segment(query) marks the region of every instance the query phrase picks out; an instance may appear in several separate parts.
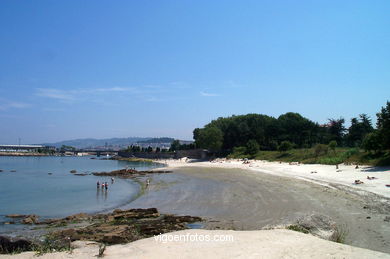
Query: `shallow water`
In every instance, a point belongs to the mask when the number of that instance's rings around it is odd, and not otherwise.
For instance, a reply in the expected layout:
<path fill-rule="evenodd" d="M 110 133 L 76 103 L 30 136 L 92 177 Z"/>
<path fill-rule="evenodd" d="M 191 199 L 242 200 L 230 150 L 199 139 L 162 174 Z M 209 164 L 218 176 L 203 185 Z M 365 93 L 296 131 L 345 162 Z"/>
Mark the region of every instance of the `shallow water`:
<path fill-rule="evenodd" d="M 145 170 L 160 166 L 156 164 L 111 160 L 89 159 L 92 157 L 0 157 L 0 202 L 0 222 L 10 221 L 3 216 L 7 214 L 36 214 L 44 218 L 61 217 L 80 212 L 92 213 L 111 209 L 130 201 L 138 194 L 140 186 L 132 180 L 116 179 L 112 185 L 109 177 L 100 177 L 91 175 L 81 176 L 77 176 L 70 173 L 71 170 L 77 170 L 78 173 L 85 173 L 109 171 L 125 168 L 126 166 L 140 170 Z M 108 191 L 104 191 L 96 188 L 96 181 L 103 181 L 109 183 Z M 5 226 L 0 223 L 0 229 Z"/>

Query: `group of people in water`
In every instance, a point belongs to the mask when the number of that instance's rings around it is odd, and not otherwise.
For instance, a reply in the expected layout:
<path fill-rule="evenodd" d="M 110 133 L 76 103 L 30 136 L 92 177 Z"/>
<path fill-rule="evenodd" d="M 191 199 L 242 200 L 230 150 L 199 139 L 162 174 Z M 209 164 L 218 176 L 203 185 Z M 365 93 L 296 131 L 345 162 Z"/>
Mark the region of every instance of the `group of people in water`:
<path fill-rule="evenodd" d="M 98 180 L 97 183 L 97 187 L 99 190 L 100 186 L 102 190 L 108 190 L 108 184 L 109 183 L 105 182 L 100 183 Z M 111 184 L 114 184 L 114 178 L 111 178 Z"/>

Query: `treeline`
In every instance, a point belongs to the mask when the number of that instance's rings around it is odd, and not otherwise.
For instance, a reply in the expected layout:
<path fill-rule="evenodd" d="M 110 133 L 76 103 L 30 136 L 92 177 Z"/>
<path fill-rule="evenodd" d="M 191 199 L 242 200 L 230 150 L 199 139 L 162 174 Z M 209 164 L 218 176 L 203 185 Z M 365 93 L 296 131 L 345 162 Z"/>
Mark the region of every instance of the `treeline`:
<path fill-rule="evenodd" d="M 390 102 L 388 102 L 377 114 L 377 120 L 376 129 L 372 124 L 371 118 L 365 114 L 361 114 L 357 117 L 351 119 L 351 127 L 345 128 L 345 121 L 343 118 L 333 119 L 329 119 L 327 124 L 319 124 L 310 120 L 297 113 L 290 112 L 282 115 L 277 118 L 260 114 L 251 114 L 221 118 L 212 121 L 203 128 L 196 128 L 193 132 L 196 147 L 209 149 L 210 151 L 226 153 L 232 152 L 234 148 L 241 148 L 245 147 L 250 153 L 260 150 L 279 150 L 293 148 L 310 148 L 318 144 L 327 144 L 331 143 L 332 147 L 336 146 L 351 147 L 361 147 L 369 151 L 378 151 L 390 149 Z"/>

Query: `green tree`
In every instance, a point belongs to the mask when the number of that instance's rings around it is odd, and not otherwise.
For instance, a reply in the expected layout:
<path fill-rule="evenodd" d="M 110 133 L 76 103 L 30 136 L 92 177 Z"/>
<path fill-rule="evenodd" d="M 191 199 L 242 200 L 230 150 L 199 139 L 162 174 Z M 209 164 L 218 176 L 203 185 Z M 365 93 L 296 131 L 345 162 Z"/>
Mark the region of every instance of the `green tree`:
<path fill-rule="evenodd" d="M 364 114 L 359 114 L 360 119 L 356 118 L 352 118 L 351 121 L 351 125 L 348 130 L 348 133 L 346 137 L 347 142 L 348 146 L 360 146 L 365 136 L 369 133 L 373 131 L 371 120 L 368 115 Z"/>
<path fill-rule="evenodd" d="M 377 115 L 377 126 L 379 137 L 381 138 L 382 146 L 383 149 L 390 149 L 390 102 L 388 101 L 387 100 L 386 106 L 381 108 L 381 110 Z"/>
<path fill-rule="evenodd" d="M 215 127 L 206 127 L 197 131 L 197 137 L 195 141 L 197 147 L 199 147 L 207 149 L 211 151 L 220 151 L 222 147 L 223 143 L 223 134 L 221 130 L 219 128 Z"/>
<path fill-rule="evenodd" d="M 260 148 L 260 147 L 256 140 L 252 139 L 248 141 L 246 145 L 246 153 L 249 155 L 254 156 L 259 152 Z"/>
<path fill-rule="evenodd" d="M 291 150 L 293 148 L 293 144 L 291 142 L 287 141 L 282 141 L 278 148 L 279 151 L 281 152 L 285 152 Z"/>
<path fill-rule="evenodd" d="M 363 141 L 362 146 L 365 150 L 369 152 L 373 151 L 376 153 L 380 150 L 382 149 L 381 142 L 381 137 L 379 132 L 378 131 L 374 131 L 374 132 L 367 134 Z"/>
<path fill-rule="evenodd" d="M 343 143 L 343 139 L 346 129 L 344 126 L 345 120 L 342 118 L 338 119 L 328 119 L 329 123 L 328 124 L 329 141 L 334 140 L 338 143 L 340 144 Z"/>
<path fill-rule="evenodd" d="M 174 140 L 171 144 L 170 149 L 171 151 L 175 151 L 179 150 L 180 145 L 180 141 L 178 140 Z"/>

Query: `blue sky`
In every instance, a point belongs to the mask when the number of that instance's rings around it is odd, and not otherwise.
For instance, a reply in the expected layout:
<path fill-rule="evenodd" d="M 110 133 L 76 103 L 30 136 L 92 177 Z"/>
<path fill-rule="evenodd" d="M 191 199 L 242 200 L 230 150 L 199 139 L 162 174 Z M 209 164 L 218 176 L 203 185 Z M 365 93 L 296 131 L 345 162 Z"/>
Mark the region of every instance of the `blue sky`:
<path fill-rule="evenodd" d="M 293 111 L 320 123 L 326 122 L 327 118 L 344 117 L 347 121 L 361 113 L 366 113 L 373 117 L 390 98 L 390 0 L 360 1 L 183 1 L 70 1 L 27 1 L 1 0 L 0 8 L 0 143 L 17 143 L 19 136 L 23 143 L 36 143 L 88 137 L 101 138 L 139 136 L 143 137 L 168 136 L 183 139 L 191 139 L 193 129 L 204 125 L 216 117 L 252 113 L 261 113 L 274 116 Z"/>

